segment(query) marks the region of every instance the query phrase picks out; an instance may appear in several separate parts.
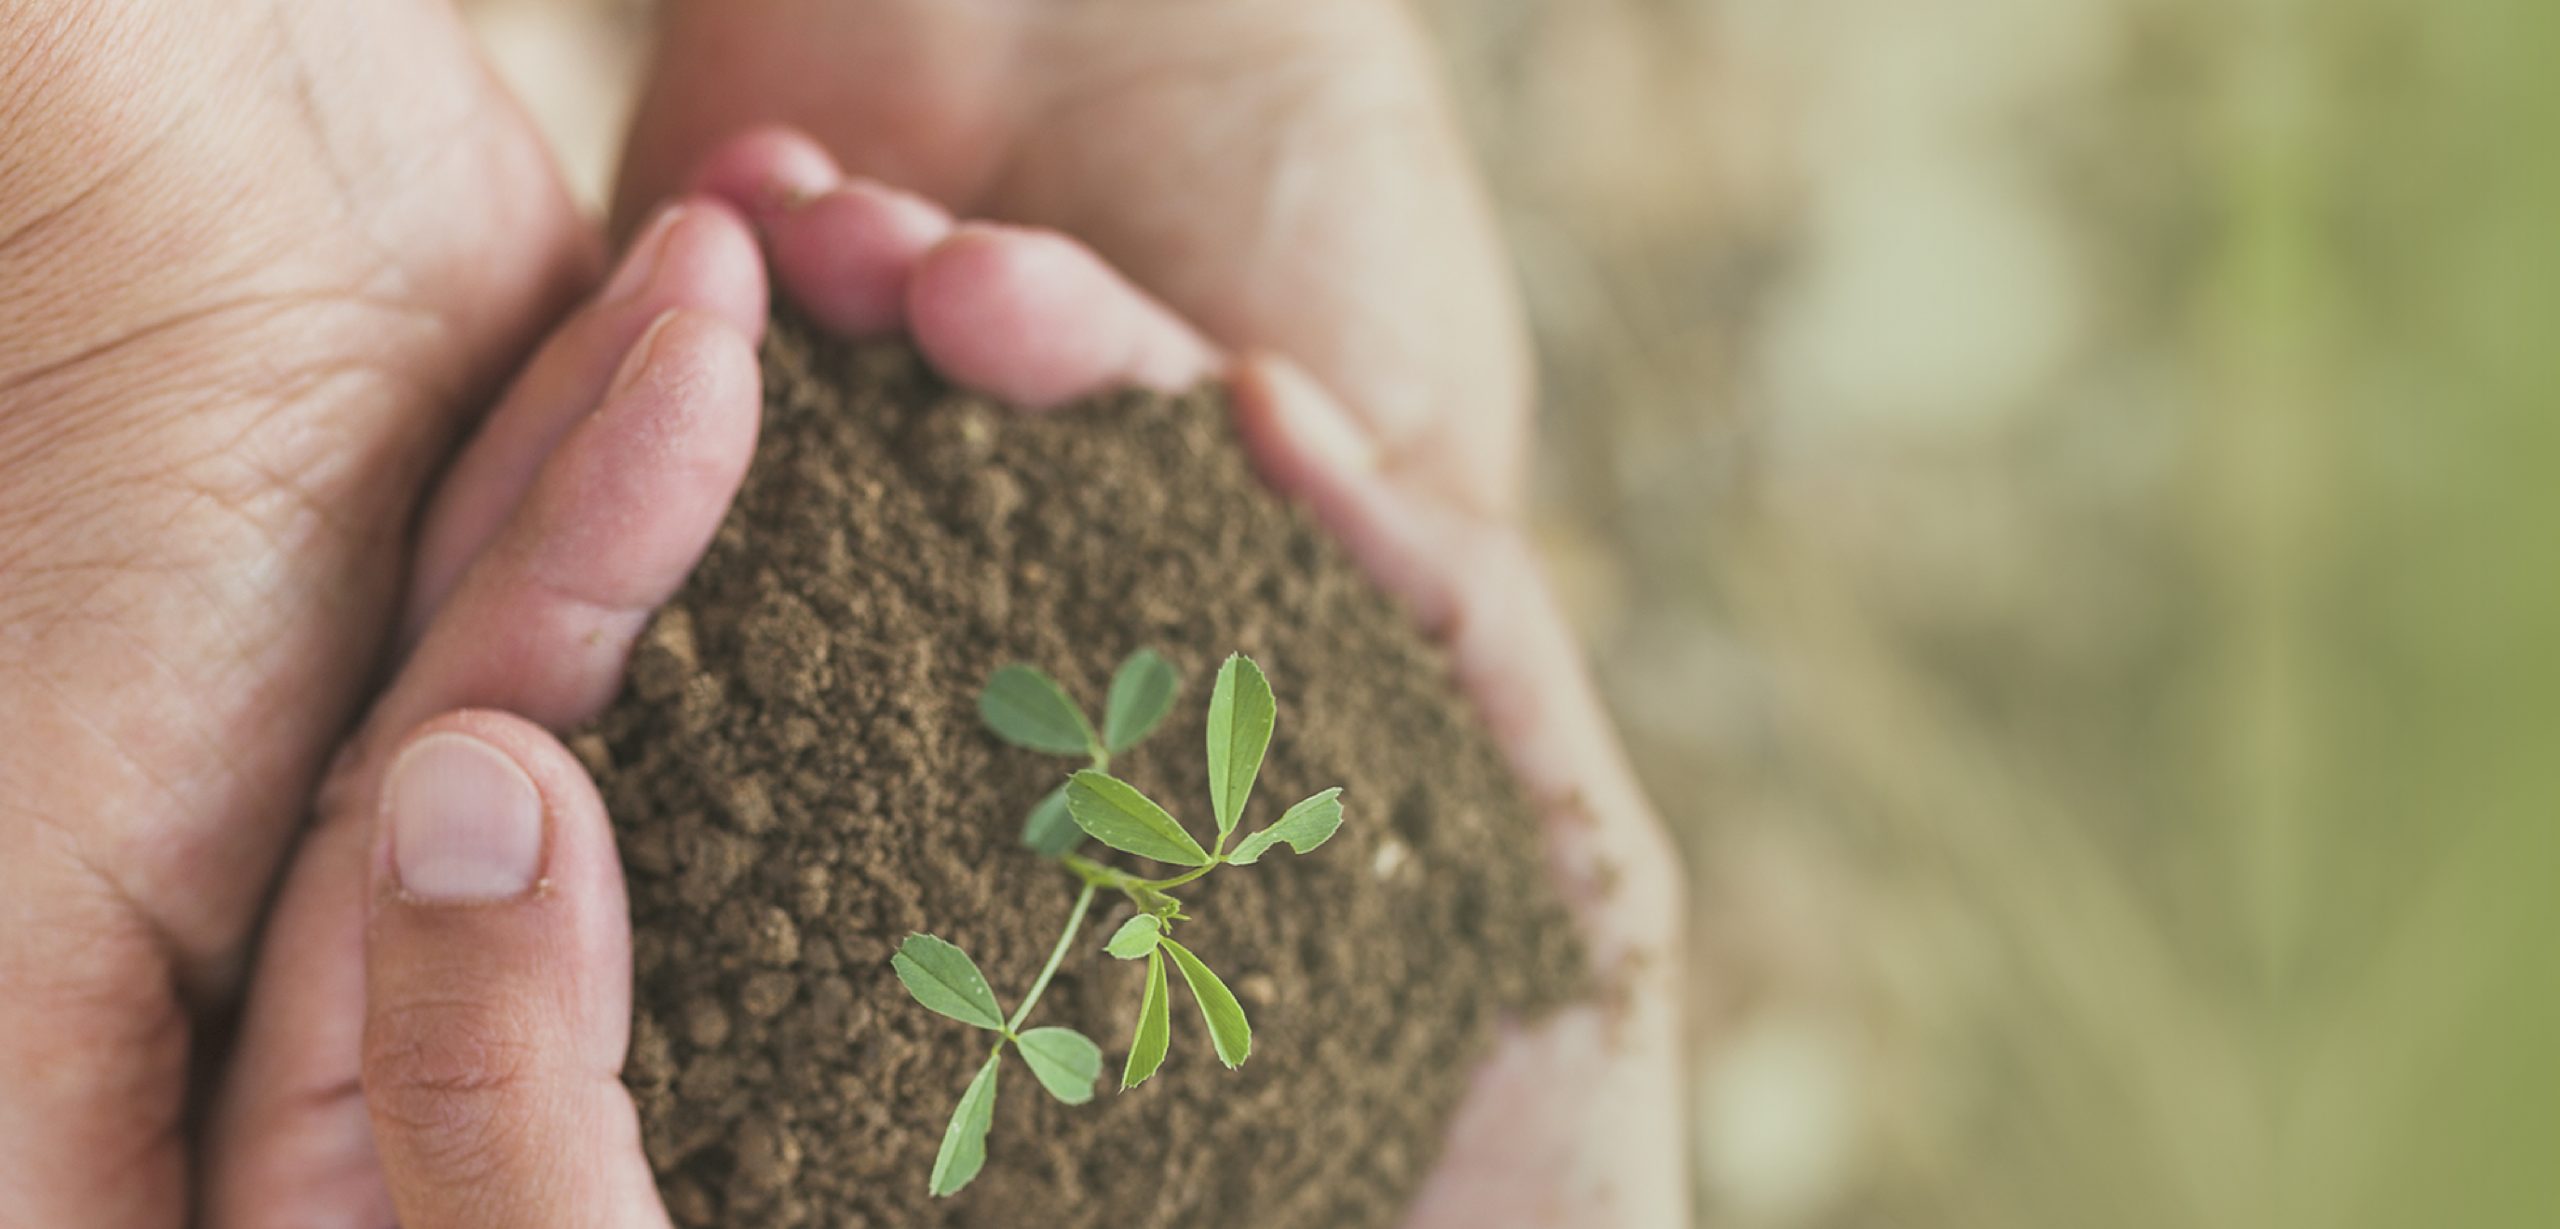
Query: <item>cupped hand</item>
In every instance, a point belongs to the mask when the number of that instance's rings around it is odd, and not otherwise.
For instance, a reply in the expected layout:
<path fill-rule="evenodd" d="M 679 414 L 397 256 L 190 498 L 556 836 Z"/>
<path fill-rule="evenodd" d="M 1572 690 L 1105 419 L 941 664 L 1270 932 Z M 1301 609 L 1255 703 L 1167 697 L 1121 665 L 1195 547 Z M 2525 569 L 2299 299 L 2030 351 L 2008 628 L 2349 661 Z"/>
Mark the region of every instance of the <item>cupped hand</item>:
<path fill-rule="evenodd" d="M 761 261 L 746 225 L 722 203 L 685 201 L 655 215 L 602 293 L 556 330 L 449 472 L 428 509 L 398 673 L 336 760 L 267 925 L 235 1054 L 205 1136 L 202 1225 L 254 1229 L 281 1224 L 640 1225 L 656 1206 L 654 1188 L 617 1075 L 630 1016 L 629 934 L 610 829 L 586 775 L 546 732 L 588 718 L 613 697 L 630 642 L 707 546 L 751 456 L 760 409 L 755 349 L 767 306 Z"/>
<path fill-rule="evenodd" d="M 805 140 L 768 131 L 722 149 L 696 181 L 756 208 L 787 178 L 793 203 L 758 215 L 777 283 L 822 325 L 853 334 L 904 330 L 950 378 L 1035 409 L 1124 383 L 1175 389 L 1219 373 L 1233 383 L 1241 433 L 1272 485 L 1304 503 L 1449 649 L 1461 679 L 1546 815 L 1552 865 L 1582 927 L 1605 995 L 1507 1033 L 1477 1077 L 1408 1222 L 1415 1229 L 1478 1225 L 1673 1228 L 1687 1223 L 1676 1016 L 1680 887 L 1665 837 L 1627 767 L 1532 553 L 1517 532 L 1407 478 L 1356 416 L 1292 363 L 1271 356 L 1226 356 L 1079 244 L 1053 233 L 955 222 L 933 204 L 869 181 L 847 181 Z M 396 1207 L 404 1225 L 664 1224 L 616 1075 L 626 1042 L 630 968 L 620 885 L 600 807 L 563 752 L 533 726 L 480 714 L 445 719 L 401 740 L 420 718 L 450 703 L 507 703 L 509 697 L 415 679 L 489 678 L 490 665 L 472 662 L 512 599 L 465 600 L 475 591 L 511 592 L 508 569 L 484 560 L 432 625 L 476 629 L 427 639 L 343 773 L 328 808 L 340 849 L 310 849 L 275 928 L 226 1127 L 242 1141 L 333 1139 L 340 1168 L 300 1142 L 229 1160 L 240 1208 L 357 1189 Z M 451 757 L 467 787 L 437 797 L 470 832 L 543 832 L 540 886 L 491 874 L 459 904 L 420 891 L 403 869 L 410 768 Z M 630 596 L 654 601 L 672 588 L 691 550 L 668 550 Z M 362 1085 L 382 1167 L 366 1167 L 347 1110 Z M 538 710 L 552 723 L 602 701 L 584 685 L 579 704 Z M 618 623 L 595 661 L 617 662 L 631 623 Z M 370 901 L 374 924 L 361 944 L 350 921 Z M 336 1127 L 319 1127 L 314 1105 L 335 1103 Z M 384 836 L 361 835 L 377 807 Z"/>
<path fill-rule="evenodd" d="M 1516 506 L 1526 439 L 1530 359 L 1521 314 L 1485 199 L 1409 6 L 1392 0 L 1079 0 L 1075 3 L 972 0 L 673 0 L 663 5 L 658 53 L 629 138 L 621 191 L 624 208 L 663 196 L 725 140 L 754 124 L 791 124 L 813 135 L 850 170 L 917 193 L 960 215 L 1044 226 L 1073 234 L 1221 348 L 1287 352 L 1337 391 L 1408 482 L 1459 506 L 1499 512 Z"/>

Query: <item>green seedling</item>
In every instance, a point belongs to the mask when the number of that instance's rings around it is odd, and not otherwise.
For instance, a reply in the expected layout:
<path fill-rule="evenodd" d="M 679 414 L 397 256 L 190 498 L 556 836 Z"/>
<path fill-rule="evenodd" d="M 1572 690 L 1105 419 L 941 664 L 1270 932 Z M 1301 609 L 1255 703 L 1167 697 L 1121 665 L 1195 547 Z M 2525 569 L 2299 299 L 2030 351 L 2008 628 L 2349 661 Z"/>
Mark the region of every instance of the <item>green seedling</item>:
<path fill-rule="evenodd" d="M 1135 787 L 1109 774 L 1110 759 L 1146 739 L 1169 712 L 1180 683 L 1170 662 L 1149 649 L 1129 656 L 1113 676 L 1099 732 L 1052 677 L 1026 664 L 996 670 L 979 699 L 979 715 L 997 736 L 1020 747 L 1087 762 L 1030 809 L 1023 826 L 1022 844 L 1063 868 L 1080 886 L 1060 936 L 1020 1003 L 1008 1017 L 975 961 L 958 946 L 926 933 L 909 936 L 891 962 L 900 981 L 921 1006 L 995 1036 L 950 1119 L 929 1181 L 932 1194 L 945 1197 L 965 1187 L 982 1168 L 1005 1052 L 1017 1053 L 1046 1092 L 1070 1106 L 1089 1103 L 1103 1074 L 1103 1052 L 1093 1041 L 1069 1027 L 1023 1028 L 1070 949 L 1098 894 L 1108 891 L 1124 896 L 1138 911 L 1103 944 L 1109 957 L 1147 962 L 1145 988 L 1119 1087 L 1127 1091 L 1156 1074 L 1171 1044 L 1170 971 L 1179 975 L 1200 1011 L 1218 1060 L 1230 1070 L 1247 1061 L 1253 1045 L 1250 1024 L 1235 996 L 1200 957 L 1172 937 L 1176 925 L 1192 920 L 1172 892 L 1227 866 L 1252 865 L 1282 843 L 1301 855 L 1326 842 L 1343 822 L 1339 788 L 1325 790 L 1288 808 L 1277 821 L 1231 845 L 1270 742 L 1277 709 L 1268 682 L 1252 659 L 1232 654 L 1217 673 L 1205 738 L 1216 839 L 1205 847 L 1178 819 Z M 1153 877 L 1113 866 L 1079 852 L 1087 839 L 1174 869 Z"/>

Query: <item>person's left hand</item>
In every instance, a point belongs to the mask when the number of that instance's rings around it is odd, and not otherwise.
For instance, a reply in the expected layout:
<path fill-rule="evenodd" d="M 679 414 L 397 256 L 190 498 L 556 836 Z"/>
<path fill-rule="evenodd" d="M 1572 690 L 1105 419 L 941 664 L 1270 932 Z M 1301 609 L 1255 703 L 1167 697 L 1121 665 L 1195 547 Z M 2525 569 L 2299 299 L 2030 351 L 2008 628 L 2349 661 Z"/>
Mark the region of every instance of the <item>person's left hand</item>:
<path fill-rule="evenodd" d="M 633 300 L 607 293 L 559 327 L 445 478 L 430 508 L 416 565 L 405 661 L 331 770 L 266 929 L 236 1050 L 204 1137 L 201 1225 L 253 1229 L 284 1223 L 393 1224 L 393 1190 L 446 1191 L 455 1211 L 430 1218 L 403 1201 L 398 1224 L 638 1224 L 614 1210 L 655 1196 L 645 1166 L 609 1201 L 584 1184 L 571 1202 L 527 1199 L 498 1172 L 464 1168 L 511 1161 L 588 1181 L 631 1170 L 638 1134 L 616 1076 L 628 1019 L 628 936 L 612 839 L 586 775 L 542 729 L 580 722 L 612 699 L 630 643 L 706 547 L 751 457 L 760 410 L 756 347 L 766 308 L 761 262 L 745 223 L 718 201 L 695 198 L 662 211 L 626 260 L 654 278 L 653 314 L 630 322 Z M 464 1115 L 520 1100 L 580 1127 L 551 1137 L 522 1136 L 516 1114 Z M 538 1156 L 495 1148 L 501 1137 L 539 1147 Z M 622 1163 L 591 1172 L 585 1156 Z"/>

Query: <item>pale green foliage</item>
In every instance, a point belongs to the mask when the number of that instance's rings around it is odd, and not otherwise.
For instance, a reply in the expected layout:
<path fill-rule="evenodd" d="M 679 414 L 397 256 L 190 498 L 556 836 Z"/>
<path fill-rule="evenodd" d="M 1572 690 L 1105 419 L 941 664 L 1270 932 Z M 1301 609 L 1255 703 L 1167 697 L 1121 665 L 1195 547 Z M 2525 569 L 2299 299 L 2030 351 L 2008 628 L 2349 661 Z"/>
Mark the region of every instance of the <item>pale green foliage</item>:
<path fill-rule="evenodd" d="M 1196 1001 L 1218 1059 L 1229 1069 L 1246 1062 L 1252 1047 L 1251 1023 L 1231 990 L 1196 954 L 1170 937 L 1174 925 L 1191 920 L 1172 891 L 1228 865 L 1250 865 L 1281 843 L 1304 855 L 1326 842 L 1344 821 L 1339 788 L 1318 792 L 1229 849 L 1262 767 L 1277 719 L 1270 684 L 1252 659 L 1232 654 L 1220 668 L 1207 714 L 1206 745 L 1216 843 L 1206 848 L 1169 810 L 1108 771 L 1111 758 L 1147 737 L 1170 711 L 1180 682 L 1171 662 L 1147 649 L 1123 660 L 1110 685 L 1100 734 L 1052 677 L 1032 666 L 1016 664 L 997 669 L 977 702 L 983 720 L 998 737 L 1025 748 L 1089 761 L 1029 810 L 1023 826 L 1023 843 L 1075 875 L 1084 887 L 1050 956 L 1010 1021 L 975 962 L 962 949 L 932 935 L 911 935 L 891 960 L 900 982 L 926 1008 L 1000 1037 L 952 1115 L 930 1178 L 933 1195 L 949 1196 L 968 1184 L 983 1167 L 1003 1054 L 1014 1049 L 1050 1095 L 1071 1106 L 1092 1101 L 1105 1059 L 1099 1046 L 1076 1030 L 1053 1026 L 1020 1031 L 1068 951 L 1097 891 L 1117 892 L 1138 910 L 1103 946 L 1114 959 L 1147 961 L 1145 986 L 1120 1081 L 1124 1092 L 1155 1075 L 1171 1049 L 1170 962 Z M 1117 851 L 1184 869 L 1154 880 L 1083 857 L 1075 849 L 1088 836 Z"/>
<path fill-rule="evenodd" d="M 1275 701 L 1264 674 L 1251 659 L 1238 654 L 1225 659 L 1216 680 L 1205 731 L 1210 787 L 1221 847 L 1237 824 L 1257 778 L 1276 719 Z"/>
<path fill-rule="evenodd" d="M 1092 1100 L 1103 1063 L 1100 1047 L 1082 1034 L 1070 1028 L 1050 1027 L 1024 1032 L 1016 1041 L 1017 1048 L 1044 1087 L 1059 1100 L 1070 1105 L 1082 1105 Z"/>
<path fill-rule="evenodd" d="M 930 1179 L 930 1189 L 935 1196 L 947 1196 L 961 1189 L 977 1175 L 984 1163 L 986 1138 L 991 1127 L 1001 1063 L 1001 1051 L 988 1057 L 968 1087 L 950 1119 Z"/>
<path fill-rule="evenodd" d="M 1152 1076 L 1161 1065 L 1169 1049 L 1170 1033 L 1169 993 L 1164 961 L 1161 951 L 1151 951 L 1147 954 L 1148 972 L 1139 1015 L 1122 1078 L 1122 1089 L 1133 1088 Z"/>
<path fill-rule="evenodd" d="M 1242 839 L 1226 859 L 1230 864 L 1247 865 L 1254 863 L 1275 844 L 1286 842 L 1294 852 L 1302 855 L 1310 852 L 1331 838 L 1342 822 L 1343 810 L 1339 800 L 1341 789 L 1334 786 L 1293 806 L 1269 827 Z"/>
<path fill-rule="evenodd" d="M 904 942 L 892 962 L 895 973 L 913 996 L 930 1010 L 982 1029 L 994 1030 L 1003 1028 L 1002 1010 L 974 960 L 953 944 L 932 935 L 913 934 Z"/>
<path fill-rule="evenodd" d="M 1042 799 L 1026 817 L 1021 841 L 1028 847 L 1046 857 L 1056 857 L 1073 850 L 1084 837 L 1067 807 L 1067 786 L 1062 782 Z"/>
<path fill-rule="evenodd" d="M 1086 834 L 1115 849 L 1169 864 L 1191 867 L 1209 866 L 1212 858 L 1170 814 L 1132 786 L 1105 773 L 1089 769 L 1074 774 L 1067 787 L 1067 804 L 1074 821 Z"/>
<path fill-rule="evenodd" d="M 992 677 L 979 699 L 980 718 L 1000 737 L 1029 749 L 1063 755 L 1082 754 L 1098 746 L 1090 724 L 1055 680 L 1042 671 L 1028 665 L 1016 664 L 1002 667 Z"/>
<path fill-rule="evenodd" d="M 1125 750 L 1147 737 L 1169 712 L 1178 688 L 1178 675 L 1171 663 L 1151 649 L 1140 649 L 1125 660 L 1115 673 L 1106 703 L 1104 729 L 1105 747 L 1114 754 Z"/>
<path fill-rule="evenodd" d="M 1122 960 L 1140 959 L 1154 951 L 1162 936 L 1162 920 L 1153 914 L 1141 914 L 1132 918 L 1121 927 L 1108 942 L 1105 949 L 1108 954 Z"/>

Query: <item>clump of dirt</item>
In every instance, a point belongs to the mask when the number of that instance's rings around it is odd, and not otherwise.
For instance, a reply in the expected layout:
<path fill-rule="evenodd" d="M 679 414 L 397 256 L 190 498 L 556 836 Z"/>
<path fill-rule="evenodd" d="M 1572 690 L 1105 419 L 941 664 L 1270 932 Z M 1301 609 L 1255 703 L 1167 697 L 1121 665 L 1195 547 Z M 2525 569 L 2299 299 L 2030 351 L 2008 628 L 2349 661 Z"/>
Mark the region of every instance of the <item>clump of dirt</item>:
<path fill-rule="evenodd" d="M 1546 878 L 1538 823 L 1431 646 L 1303 517 L 1262 490 L 1232 434 L 1221 395 L 1119 395 L 1034 417 L 948 390 L 904 347 L 836 345 L 784 320 L 768 348 L 765 434 L 743 491 L 701 567 L 633 654 L 627 692 L 579 743 L 620 825 L 636 932 L 637 1015 L 627 1076 L 671 1213 L 683 1227 L 940 1225 L 1037 1222 L 1062 1229 L 1220 1224 L 1335 1229 L 1393 1225 L 1435 1158 L 1449 1117 L 1499 1020 L 1551 1008 L 1580 986 L 1580 949 Z M 1241 649 L 1269 671 L 1281 716 L 1247 830 L 1318 788 L 1345 786 L 1346 825 L 1324 849 L 1217 874 L 1188 892 L 1184 939 L 1224 974 L 1255 1021 L 1256 1051 L 1239 1072 L 1221 1069 L 1194 1007 L 1177 987 L 1173 1057 L 1148 1086 L 1112 1093 L 1140 1000 L 1142 968 L 1099 951 L 1128 908 L 1098 909 L 1038 1011 L 1103 1043 L 1111 1075 L 1094 1105 L 1057 1105 L 1015 1064 L 1000 1093 L 987 1170 L 957 1198 L 930 1200 L 926 1182 L 948 1112 L 986 1052 L 982 1036 L 915 1006 L 895 982 L 888 958 L 910 931 L 941 933 L 973 953 L 1008 1005 L 1023 992 L 1062 926 L 1074 881 L 1016 844 L 1023 814 L 1074 765 L 998 743 L 976 720 L 974 697 L 993 668 L 1015 660 L 1041 665 L 1096 713 L 1112 667 L 1141 646 L 1162 650 L 1184 673 L 1184 696 L 1158 734 L 1113 768 L 1184 816 L 1208 809 L 1201 727 L 1216 662 Z"/>

